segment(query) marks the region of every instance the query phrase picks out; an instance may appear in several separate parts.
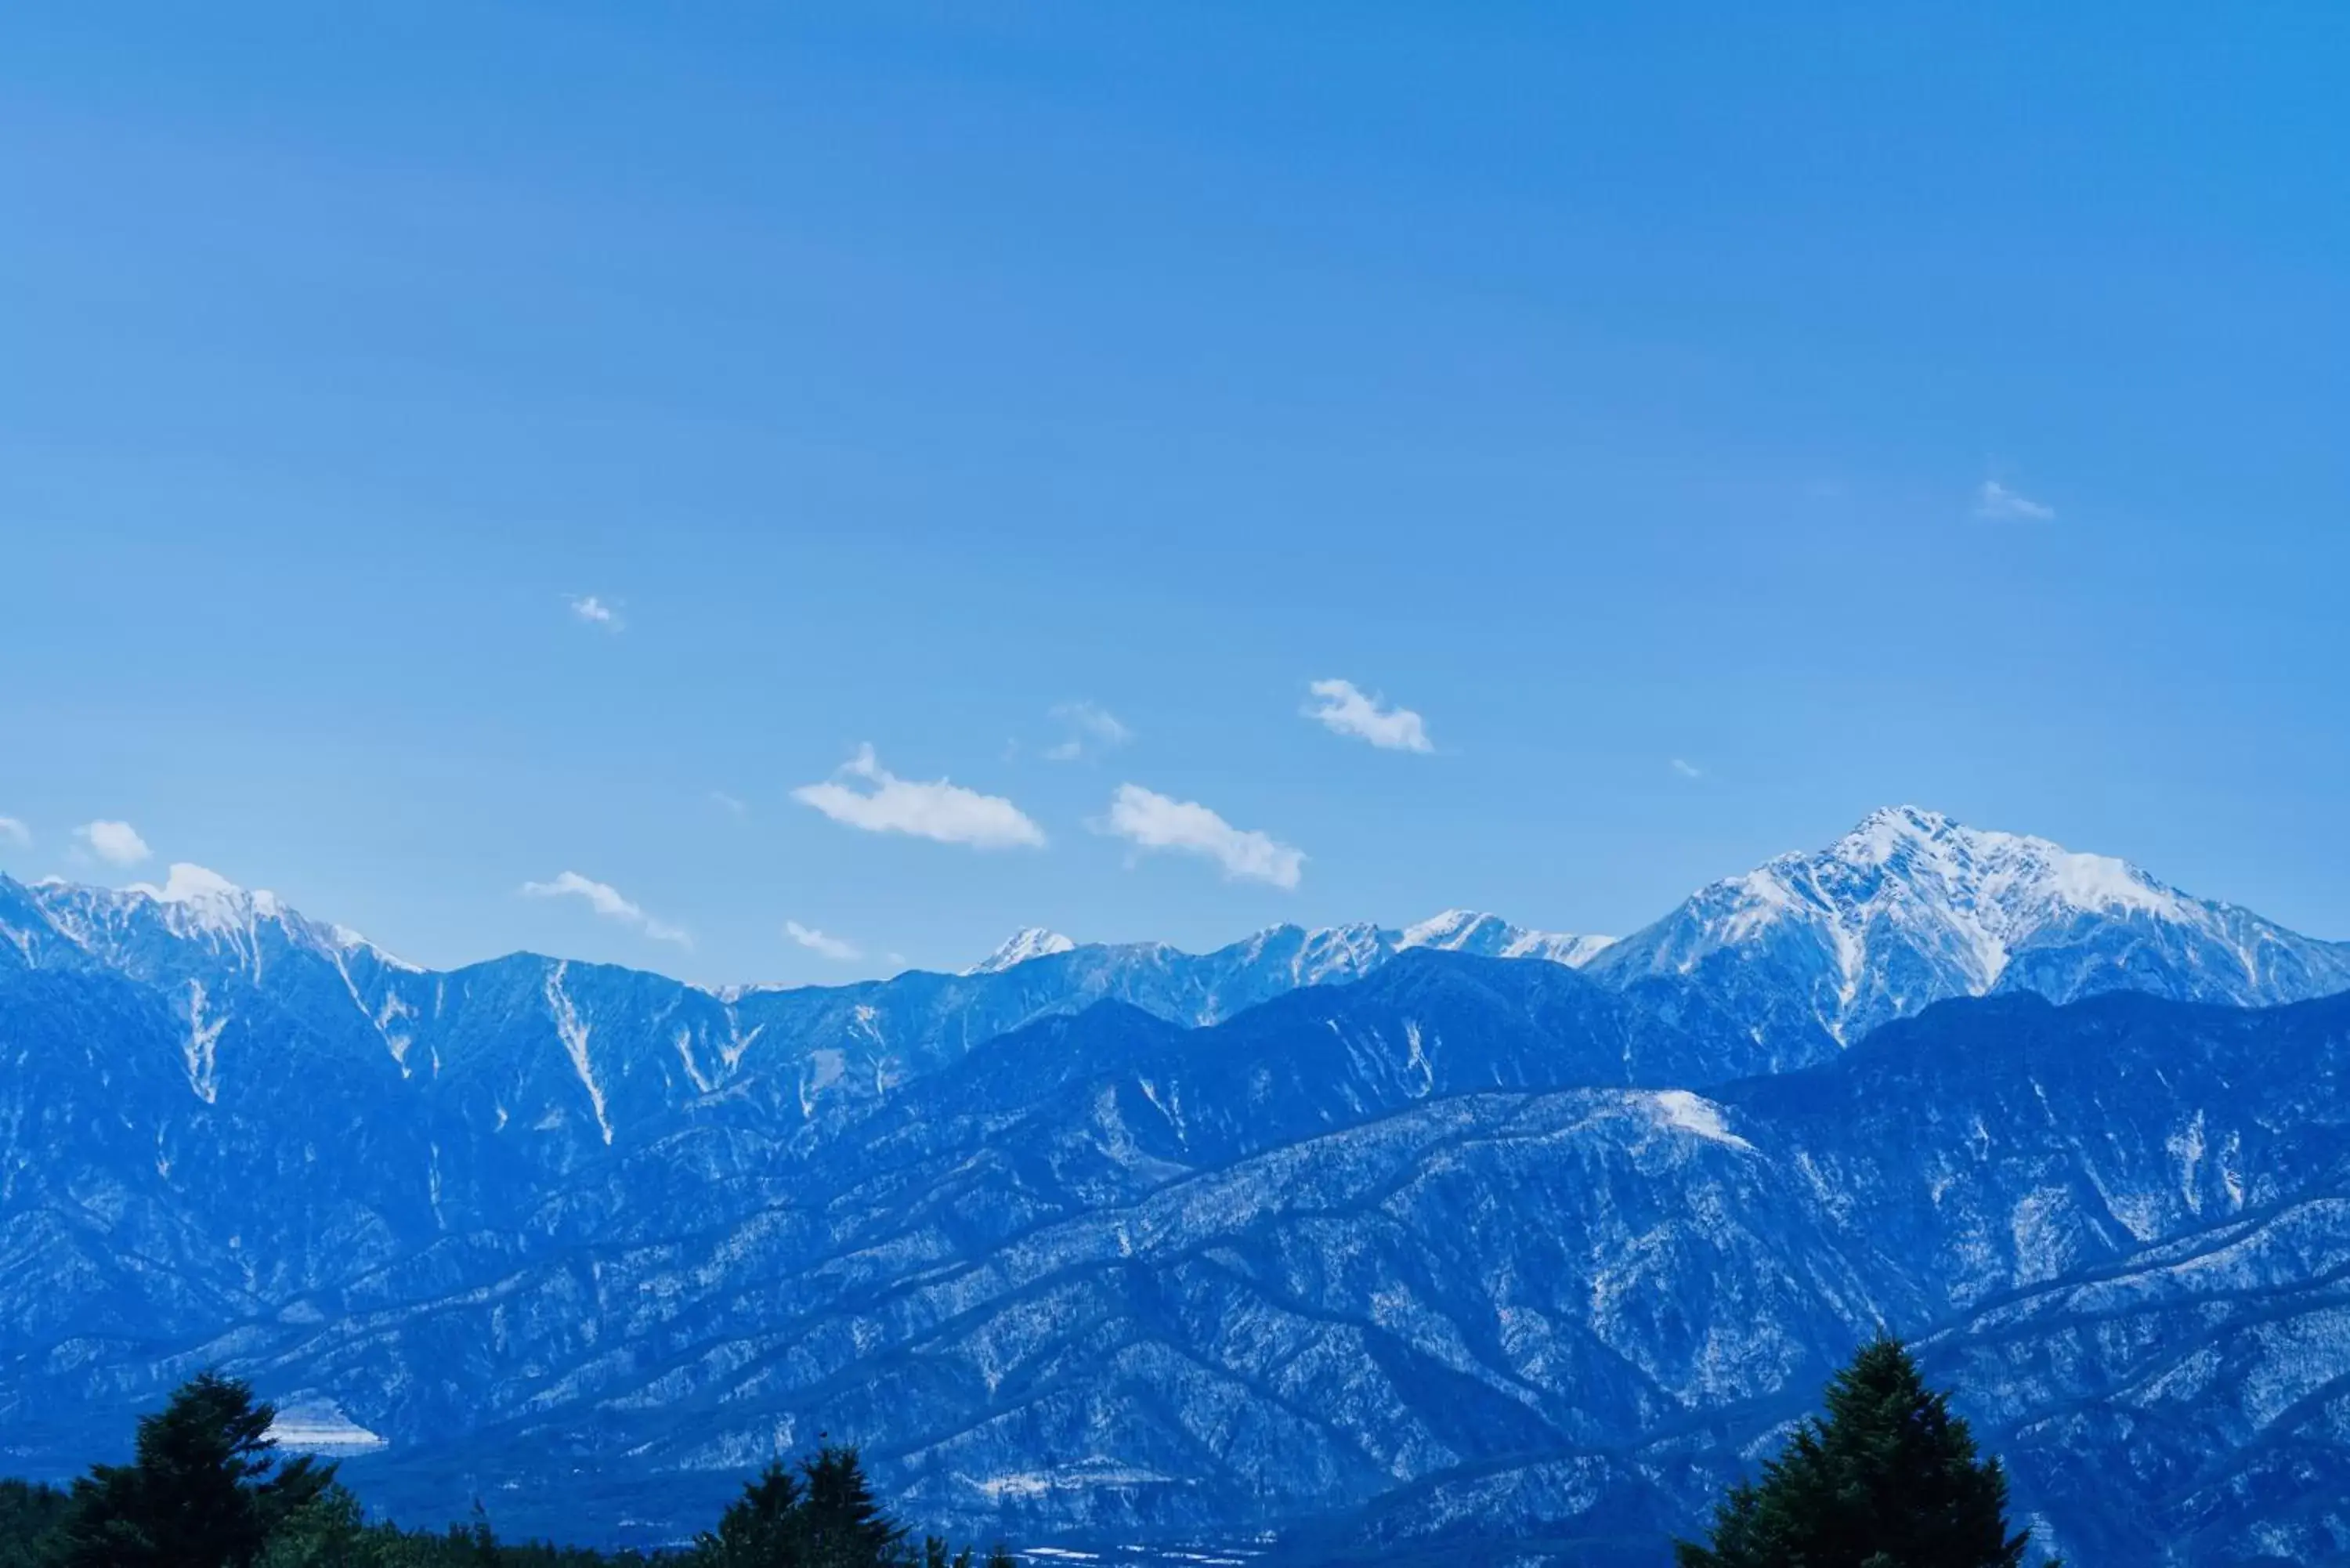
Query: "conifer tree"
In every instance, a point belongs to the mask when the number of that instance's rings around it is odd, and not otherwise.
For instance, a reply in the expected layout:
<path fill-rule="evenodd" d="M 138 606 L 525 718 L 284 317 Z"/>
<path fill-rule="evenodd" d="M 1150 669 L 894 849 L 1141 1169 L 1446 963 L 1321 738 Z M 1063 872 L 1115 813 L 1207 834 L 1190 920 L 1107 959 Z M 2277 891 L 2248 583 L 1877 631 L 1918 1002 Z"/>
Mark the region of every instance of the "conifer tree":
<path fill-rule="evenodd" d="M 797 1478 L 781 1462 L 770 1462 L 759 1477 L 745 1484 L 743 1494 L 724 1511 L 714 1532 L 703 1532 L 697 1541 L 697 1558 L 710 1568 L 796 1568 L 804 1562 L 802 1496 Z"/>
<path fill-rule="evenodd" d="M 338 1483 L 326 1487 L 310 1504 L 287 1513 L 276 1525 L 256 1562 L 256 1568 L 358 1568 L 376 1563 L 380 1554 L 371 1551 L 363 1513 L 356 1498 Z"/>
<path fill-rule="evenodd" d="M 1679 1568 L 2019 1568 L 2029 1534 L 2007 1532 L 2007 1483 L 1998 1459 L 1980 1458 L 1965 1420 L 1950 1414 L 1946 1394 L 1928 1389 L 1903 1345 L 1882 1336 L 1861 1349 L 1826 1390 L 1826 1417 L 1804 1421 L 1757 1483 L 1740 1483 L 1718 1509 L 1709 1543 L 1676 1542 Z"/>
<path fill-rule="evenodd" d="M 56 1534 L 68 1509 L 68 1495 L 50 1485 L 0 1480 L 0 1568 L 45 1568 L 56 1560 Z"/>
<path fill-rule="evenodd" d="M 873 1568 L 897 1563 L 906 1530 L 889 1518 L 875 1498 L 863 1471 L 857 1448 L 823 1442 L 816 1455 L 802 1464 L 806 1488 L 803 1506 L 808 1568 Z"/>
<path fill-rule="evenodd" d="M 905 1545 L 906 1531 L 888 1516 L 872 1492 L 855 1448 L 826 1443 L 799 1465 L 797 1473 L 772 1462 L 725 1511 L 715 1532 L 704 1533 L 697 1542 L 697 1558 L 710 1568 L 894 1568 L 915 1560 Z M 926 1543 L 926 1556 L 944 1559 L 944 1542 Z"/>
<path fill-rule="evenodd" d="M 925 1539 L 921 1568 L 972 1568 L 972 1550 L 967 1546 L 951 1556 L 948 1542 L 942 1538 L 932 1536 Z"/>
<path fill-rule="evenodd" d="M 255 1401 L 249 1385 L 206 1371 L 176 1390 L 163 1411 L 140 1418 L 133 1463 L 123 1466 L 97 1465 L 76 1484 L 61 1535 L 65 1568 L 251 1568 L 282 1521 L 312 1504 L 331 1482 L 333 1470 L 303 1457 L 279 1467 L 268 1432 L 275 1407 Z"/>

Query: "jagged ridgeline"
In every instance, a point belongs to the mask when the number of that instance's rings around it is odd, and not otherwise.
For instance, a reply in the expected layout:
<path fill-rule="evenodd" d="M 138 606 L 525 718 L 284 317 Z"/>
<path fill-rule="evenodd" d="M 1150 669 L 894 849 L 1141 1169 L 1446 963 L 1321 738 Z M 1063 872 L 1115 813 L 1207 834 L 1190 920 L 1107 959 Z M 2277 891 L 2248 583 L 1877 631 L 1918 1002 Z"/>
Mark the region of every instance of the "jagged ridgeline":
<path fill-rule="evenodd" d="M 1902 1334 L 2012 1477 L 2016 1509 L 2076 1565 L 2328 1559 L 2350 1535 L 2339 1291 L 2350 950 L 2173 889 L 2120 863 L 1904 809 L 1877 814 L 1834 846 L 1718 883 L 1622 941 L 1535 933 L 1458 912 L 1408 929 L 1275 929 L 1209 955 L 1027 934 L 974 970 L 833 988 L 701 990 L 650 974 L 521 955 L 432 973 L 190 866 L 130 892 L 0 880 L 0 1470 L 70 1474 L 197 1368 L 219 1365 L 282 1406 L 288 1439 L 335 1455 L 369 1499 L 435 1524 L 481 1500 L 513 1532 L 652 1545 L 700 1527 L 763 1462 L 830 1437 L 858 1443 L 885 1497 L 958 1536 L 1090 1552 L 1484 1560 L 1493 1533 L 1567 1561 L 1652 1563 L 1880 1325 Z"/>

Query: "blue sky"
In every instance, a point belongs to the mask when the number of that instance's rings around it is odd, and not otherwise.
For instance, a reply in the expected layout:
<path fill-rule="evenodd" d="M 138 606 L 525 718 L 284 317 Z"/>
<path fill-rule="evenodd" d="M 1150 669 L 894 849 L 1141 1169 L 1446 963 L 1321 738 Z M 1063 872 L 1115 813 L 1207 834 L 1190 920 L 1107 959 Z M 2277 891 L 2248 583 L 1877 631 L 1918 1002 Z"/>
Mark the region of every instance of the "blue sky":
<path fill-rule="evenodd" d="M 2136 6 L 535 6 L 417 3 L 397 7 L 15 5 L 0 29 L 0 868 L 120 881 L 192 860 L 440 964 L 525 946 L 715 979 L 818 980 L 972 960 L 1018 925 L 1207 946 L 1274 920 L 1406 919 L 1467 904 L 1552 929 L 1625 931 L 1704 882 L 1901 800 L 2115 854 L 2318 935 L 2350 939 L 2350 534 L 2349 11 Z M 128 823 L 152 858 L 117 865 L 76 828 Z M 604 884 L 639 913 L 521 888 Z M 792 940 L 786 921 L 857 950 L 838 959 Z"/>

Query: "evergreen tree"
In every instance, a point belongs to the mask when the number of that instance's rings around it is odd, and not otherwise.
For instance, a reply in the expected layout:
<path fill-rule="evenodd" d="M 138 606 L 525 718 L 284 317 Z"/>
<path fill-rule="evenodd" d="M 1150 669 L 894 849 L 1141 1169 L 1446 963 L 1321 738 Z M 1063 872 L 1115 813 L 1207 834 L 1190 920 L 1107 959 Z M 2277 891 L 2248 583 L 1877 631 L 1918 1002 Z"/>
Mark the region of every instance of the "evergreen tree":
<path fill-rule="evenodd" d="M 1883 1336 L 1862 1349 L 1827 1388 L 1825 1419 L 1808 1419 L 1764 1469 L 1760 1482 L 1737 1485 L 1717 1511 L 1710 1543 L 1676 1542 L 1679 1568 L 2019 1568 L 2029 1534 L 2008 1534 L 2005 1518 L 2007 1482 L 1997 1459 L 1980 1459 L 1965 1421 L 1950 1414 L 1946 1394 L 1927 1389 L 1910 1356 L 1898 1341 Z"/>
<path fill-rule="evenodd" d="M 256 1562 L 256 1568 L 356 1568 L 377 1562 L 380 1554 L 373 1550 L 358 1501 L 339 1484 L 327 1486 L 312 1502 L 286 1515 L 275 1528 Z"/>
<path fill-rule="evenodd" d="M 694 1555 L 698 1568 L 972 1568 L 974 1554 L 968 1550 L 951 1557 L 945 1541 L 927 1538 L 919 1554 L 908 1545 L 906 1530 L 888 1515 L 875 1497 L 855 1448 L 825 1442 L 795 1470 L 772 1462 L 723 1513 L 715 1531 L 699 1536 Z M 990 1568 L 1014 1568 L 1000 1548 Z"/>
<path fill-rule="evenodd" d="M 69 1568 L 251 1568 L 281 1522 L 314 1503 L 332 1480 L 332 1467 L 317 1468 L 305 1456 L 279 1468 L 268 1433 L 276 1410 L 255 1400 L 247 1384 L 206 1372 L 177 1390 L 163 1411 L 139 1420 L 134 1462 L 126 1466 L 98 1465 L 75 1484 L 62 1534 L 60 1562 Z"/>
<path fill-rule="evenodd" d="M 805 1560 L 802 1493 L 797 1478 L 780 1462 L 770 1462 L 759 1477 L 745 1484 L 743 1494 L 725 1510 L 714 1532 L 704 1532 L 697 1539 L 698 1557 L 709 1568 L 797 1568 Z"/>
<path fill-rule="evenodd" d="M 281 1464 L 267 1435 L 275 1412 L 241 1382 L 206 1373 L 181 1387 L 162 1412 L 140 1419 L 133 1463 L 96 1467 L 68 1493 L 47 1487 L 0 1480 L 0 1568 L 976 1568 L 978 1553 L 931 1537 L 918 1550 L 877 1501 L 855 1448 L 827 1443 L 796 1465 L 770 1464 L 689 1551 L 644 1553 L 499 1542 L 478 1499 L 470 1522 L 434 1532 L 368 1521 L 357 1500 L 334 1480 L 334 1469 L 300 1458 Z M 1000 1545 L 984 1559 L 984 1568 L 1020 1568 Z"/>
<path fill-rule="evenodd" d="M 55 1560 L 56 1534 L 68 1508 L 68 1494 L 50 1485 L 0 1480 L 0 1568 L 42 1568 Z"/>
<path fill-rule="evenodd" d="M 905 1529 L 888 1517 L 872 1493 L 855 1448 L 823 1442 L 816 1455 L 801 1465 L 806 1490 L 802 1502 L 807 1568 L 873 1568 L 899 1563 Z"/>

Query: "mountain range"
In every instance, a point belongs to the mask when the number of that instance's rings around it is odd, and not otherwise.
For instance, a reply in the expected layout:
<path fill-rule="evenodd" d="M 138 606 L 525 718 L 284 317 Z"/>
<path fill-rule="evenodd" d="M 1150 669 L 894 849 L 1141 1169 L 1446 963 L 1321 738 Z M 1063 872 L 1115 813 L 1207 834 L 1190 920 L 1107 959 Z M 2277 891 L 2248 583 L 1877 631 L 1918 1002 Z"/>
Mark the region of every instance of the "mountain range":
<path fill-rule="evenodd" d="M 364 1492 L 419 1519 L 454 1517 L 475 1497 L 518 1526 L 655 1542 L 682 1533 L 757 1463 L 822 1431 L 858 1439 L 910 1513 L 1085 1553 L 1133 1542 L 1250 1539 L 1302 1560 L 1398 1554 L 1482 1561 L 1497 1533 L 1537 1559 L 1646 1563 L 1804 1407 L 1852 1345 L 1882 1323 L 1912 1336 L 2016 1474 L 2019 1498 L 2075 1564 L 2350 1560 L 2350 1351 L 2334 1256 L 2350 1251 L 2350 1120 L 2334 1085 L 2350 1042 L 2350 950 L 2176 890 L 2120 862 L 1898 807 L 1831 845 L 1715 884 L 1621 941 L 1533 932 L 1459 910 L 1411 927 L 1277 928 L 1206 955 L 1025 932 L 974 968 L 837 987 L 702 989 L 643 972 L 525 955 L 432 972 L 192 866 L 131 890 L 0 882 L 0 1465 L 54 1475 L 120 1445 L 127 1416 L 199 1366 L 226 1365 L 287 1406 L 300 1440 L 346 1453 Z"/>

